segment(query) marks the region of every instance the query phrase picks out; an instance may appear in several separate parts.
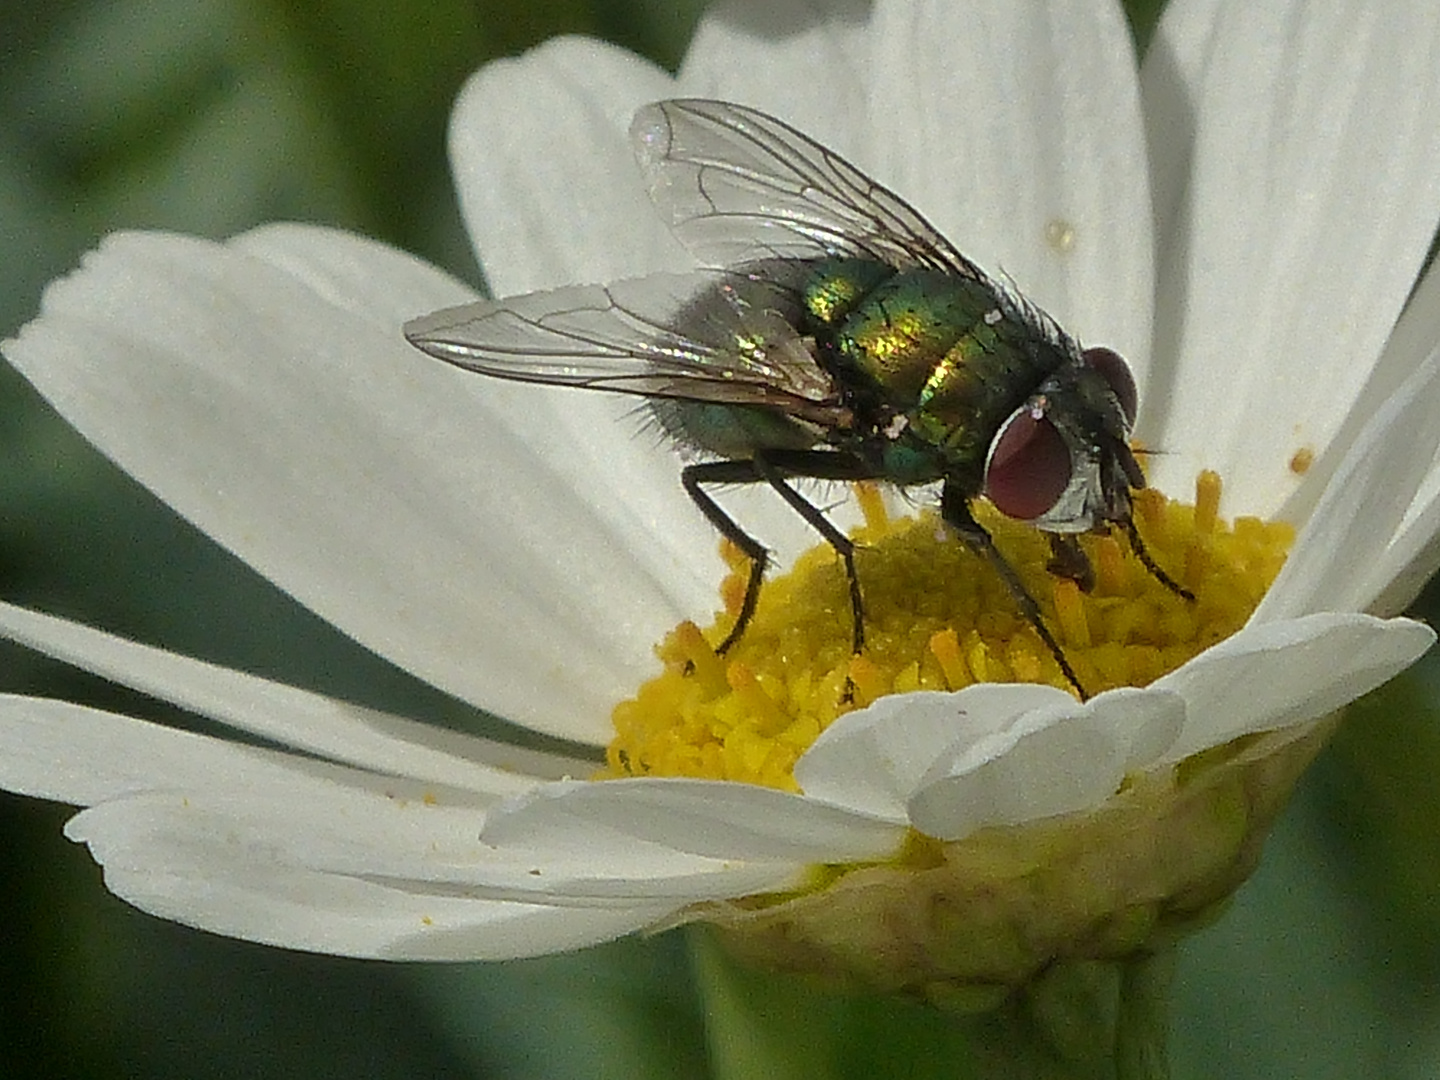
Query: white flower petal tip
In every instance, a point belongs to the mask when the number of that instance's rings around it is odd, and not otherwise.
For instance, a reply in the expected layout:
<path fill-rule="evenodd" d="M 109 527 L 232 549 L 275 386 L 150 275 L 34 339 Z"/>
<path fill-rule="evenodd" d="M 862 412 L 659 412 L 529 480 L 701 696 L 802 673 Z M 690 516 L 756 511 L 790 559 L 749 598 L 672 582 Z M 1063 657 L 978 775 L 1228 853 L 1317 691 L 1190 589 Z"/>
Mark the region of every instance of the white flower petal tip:
<path fill-rule="evenodd" d="M 663 70 L 616 46 L 589 38 L 563 37 L 546 42 L 522 56 L 486 65 L 467 82 L 455 105 L 450 128 L 451 165 L 467 226 L 495 295 L 509 295 L 563 285 L 606 281 L 692 266 L 692 262 L 649 206 L 624 132 L 635 109 L 648 102 L 675 95 L 674 81 Z"/>
<path fill-rule="evenodd" d="M 985 826 L 1025 823 L 1096 807 L 1119 789 L 1127 774 L 1149 765 L 1172 744 L 1184 726 L 1185 704 L 1179 695 L 1155 689 L 1109 691 L 1083 704 L 1064 694 L 1037 708 L 992 692 L 994 688 L 975 688 L 955 695 L 959 707 L 980 717 L 975 734 L 965 733 L 944 752 L 922 778 L 908 803 L 910 821 L 918 831 L 940 840 L 957 840 Z"/>
<path fill-rule="evenodd" d="M 665 918 L 676 908 L 672 902 L 635 902 L 622 907 L 577 907 L 488 899 L 457 883 L 388 879 L 378 874 L 336 871 L 313 865 L 286 849 L 289 834 L 235 836 L 237 822 L 231 814 L 206 814 L 203 806 L 172 796 L 154 796 L 106 804 L 76 816 L 66 830 L 72 838 L 87 843 L 104 869 L 106 886 L 117 896 L 151 914 L 211 932 L 291 949 L 347 956 L 400 960 L 500 960 L 564 951 L 619 937 Z"/>
<path fill-rule="evenodd" d="M 1162 761 L 1172 762 L 1247 734 L 1278 729 L 1320 719 L 1386 682 L 1423 655 L 1437 639 L 1434 631 L 1424 624 L 1404 618 L 1382 619 L 1360 613 L 1316 614 L 1290 620 L 1250 626 L 1153 684 L 1151 689 L 1170 691 L 1183 697 L 1187 707 L 1184 733 L 1163 755 Z"/>

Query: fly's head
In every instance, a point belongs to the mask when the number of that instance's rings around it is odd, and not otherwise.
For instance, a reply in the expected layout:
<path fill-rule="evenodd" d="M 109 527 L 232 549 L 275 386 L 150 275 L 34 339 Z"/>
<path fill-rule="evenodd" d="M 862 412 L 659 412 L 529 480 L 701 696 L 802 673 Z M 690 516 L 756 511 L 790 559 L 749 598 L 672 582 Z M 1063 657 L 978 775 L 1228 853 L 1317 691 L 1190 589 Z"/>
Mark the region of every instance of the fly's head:
<path fill-rule="evenodd" d="M 1128 443 L 1137 405 L 1136 384 L 1127 364 L 1117 353 L 1105 347 L 1080 348 L 1067 340 L 1061 345 L 1074 355 L 1001 424 L 990 445 L 985 466 L 983 493 L 1006 515 L 1052 533 L 1081 533 L 1130 518 L 1131 492 L 1145 486 L 1145 478 Z"/>

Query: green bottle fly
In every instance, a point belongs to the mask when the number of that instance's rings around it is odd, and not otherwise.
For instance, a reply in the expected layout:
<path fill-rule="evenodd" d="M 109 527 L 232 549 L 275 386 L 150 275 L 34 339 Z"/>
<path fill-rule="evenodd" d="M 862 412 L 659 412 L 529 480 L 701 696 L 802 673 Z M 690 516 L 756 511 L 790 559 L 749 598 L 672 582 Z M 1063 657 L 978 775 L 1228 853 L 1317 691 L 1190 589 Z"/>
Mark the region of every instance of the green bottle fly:
<path fill-rule="evenodd" d="M 793 479 L 872 480 L 907 486 L 939 483 L 942 520 L 993 564 L 1077 693 L 1086 694 L 1029 591 L 970 512 L 977 497 L 1050 535 L 1054 570 L 1088 587 L 1094 577 L 1076 535 L 1120 527 L 1148 570 L 1176 593 L 1189 595 L 1148 558 L 1132 518 L 1132 493 L 1146 483 L 1128 441 L 1137 406 L 1136 386 L 1126 363 L 1109 348 L 1084 348 L 1034 305 L 989 277 L 897 196 L 824 147 L 775 118 L 740 105 L 706 100 L 670 100 L 643 107 L 631 130 L 653 201 L 678 237 L 707 269 L 552 290 L 442 310 L 407 323 L 404 334 L 417 347 L 454 365 L 496 377 L 641 395 L 649 399 L 654 420 L 678 445 L 706 459 L 683 466 L 681 483 L 702 514 L 752 560 L 746 595 L 720 653 L 740 638 L 753 615 L 770 552 L 723 511 L 706 487 L 765 482 L 835 548 L 848 571 L 854 651 L 864 647 L 864 605 L 850 540 L 793 486 Z"/>

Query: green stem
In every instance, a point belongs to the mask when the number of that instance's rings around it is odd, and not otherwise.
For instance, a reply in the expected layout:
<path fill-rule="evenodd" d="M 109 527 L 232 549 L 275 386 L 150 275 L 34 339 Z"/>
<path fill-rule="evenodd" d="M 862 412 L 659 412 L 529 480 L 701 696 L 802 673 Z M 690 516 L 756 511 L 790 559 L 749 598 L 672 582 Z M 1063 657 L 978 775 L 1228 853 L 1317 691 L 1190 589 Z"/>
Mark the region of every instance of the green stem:
<path fill-rule="evenodd" d="M 701 994 L 712 1077 L 716 1080 L 792 1080 L 835 1080 L 837 1074 L 830 1068 L 835 1042 L 834 1017 L 813 998 L 795 994 L 791 979 L 747 971 L 730 961 L 712 934 L 699 927 L 688 932 L 695 980 Z"/>
<path fill-rule="evenodd" d="M 1122 968 L 1115 1036 L 1115 1065 L 1117 1080 L 1167 1080 L 1169 1073 L 1166 1049 L 1168 1030 L 1168 999 L 1174 971 L 1174 949 L 1167 949 L 1129 961 Z"/>

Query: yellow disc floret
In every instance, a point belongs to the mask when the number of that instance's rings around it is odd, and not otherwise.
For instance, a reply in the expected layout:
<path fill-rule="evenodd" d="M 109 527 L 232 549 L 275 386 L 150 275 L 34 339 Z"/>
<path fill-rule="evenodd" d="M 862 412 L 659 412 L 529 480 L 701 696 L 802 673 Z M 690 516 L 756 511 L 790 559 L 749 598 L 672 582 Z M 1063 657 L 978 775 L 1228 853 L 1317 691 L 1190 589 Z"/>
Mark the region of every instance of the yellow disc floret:
<path fill-rule="evenodd" d="M 852 533 L 864 603 L 865 650 L 852 656 L 849 598 L 844 568 L 828 545 L 809 550 L 788 573 L 766 582 L 752 623 L 723 658 L 713 652 L 737 616 L 749 562 L 735 550 L 725 552 L 733 571 L 721 588 L 725 611 L 707 632 L 687 622 L 670 633 L 657 649 L 665 669 L 613 712 L 616 735 L 608 750 L 607 776 L 683 776 L 751 782 L 792 790 L 795 761 L 836 717 L 886 694 L 922 690 L 954 691 L 976 682 L 1039 682 L 1074 692 L 1054 658 L 992 566 L 948 530 L 932 511 L 896 521 L 886 513 L 877 491 L 860 487 L 864 523 Z M 1052 551 L 1043 533 L 1006 518 L 978 499 L 974 513 L 1039 604 L 1044 618 L 1088 693 L 1149 683 L 1240 628 L 1277 575 L 1294 535 L 1288 525 L 1240 517 L 1232 526 L 1219 517 L 1220 477 L 1201 473 L 1194 506 L 1171 501 L 1152 489 L 1135 493 L 1135 522 L 1153 561 L 1195 595 L 1194 601 L 1179 596 L 1145 568 L 1120 534 L 1080 538 L 1096 576 L 1091 592 L 1049 572 Z"/>

